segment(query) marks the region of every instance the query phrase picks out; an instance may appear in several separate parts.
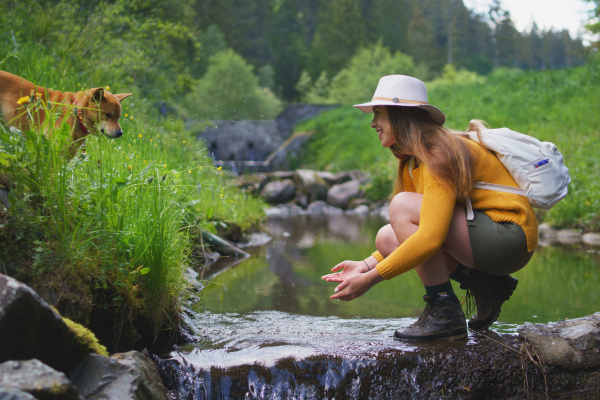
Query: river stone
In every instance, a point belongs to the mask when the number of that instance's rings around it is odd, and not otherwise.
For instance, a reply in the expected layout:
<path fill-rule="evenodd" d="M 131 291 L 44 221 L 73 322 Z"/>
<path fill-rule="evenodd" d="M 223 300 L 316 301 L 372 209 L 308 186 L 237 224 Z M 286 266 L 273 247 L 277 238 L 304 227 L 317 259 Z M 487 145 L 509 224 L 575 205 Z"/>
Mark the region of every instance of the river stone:
<path fill-rule="evenodd" d="M 43 400 L 72 400 L 81 399 L 76 389 L 67 378 L 65 374 L 55 370 L 38 360 L 33 359 L 22 361 L 8 361 L 0 364 L 0 386 L 8 386 L 29 393 L 36 398 Z"/>
<path fill-rule="evenodd" d="M 67 372 L 83 358 L 87 351 L 77 344 L 75 335 L 67 326 L 58 314 L 28 286 L 10 277 L 0 274 L 0 362 L 15 360 L 37 359 L 58 371 Z"/>
<path fill-rule="evenodd" d="M 582 236 L 582 240 L 584 243 L 597 246 L 600 245 L 600 233 L 595 233 L 589 232 L 591 233 L 587 233 Z"/>
<path fill-rule="evenodd" d="M 600 312 L 586 317 L 546 324 L 526 324 L 519 327 L 520 336 L 535 346 L 543 360 L 548 364 L 562 367 L 570 371 L 585 368 L 595 368 L 600 366 Z"/>
<path fill-rule="evenodd" d="M 18 389 L 11 387 L 0 387 L 0 400 L 37 400 L 34 396 L 28 393 Z"/>
<path fill-rule="evenodd" d="M 317 201 L 310 203 L 307 208 L 307 213 L 310 214 L 316 215 L 323 214 L 325 209 L 329 206 L 325 201 Z"/>
<path fill-rule="evenodd" d="M 261 192 L 261 196 L 264 198 L 267 203 L 272 204 L 280 204 L 285 203 L 290 201 L 295 198 L 296 193 L 296 189 L 294 183 L 290 180 L 287 179 L 282 181 L 273 181 L 268 183 Z"/>
<path fill-rule="evenodd" d="M 563 229 L 557 231 L 557 239 L 560 243 L 567 244 L 575 244 L 580 242 L 581 240 L 582 234 L 579 230 L 571 229 Z"/>
<path fill-rule="evenodd" d="M 168 400 L 166 389 L 152 362 L 144 355 L 136 351 L 132 351 L 125 353 L 118 353 L 109 358 L 94 354 L 90 354 L 70 372 L 71 380 L 86 400 L 108 400 L 112 399 L 127 400 Z"/>
<path fill-rule="evenodd" d="M 319 175 L 317 171 L 298 169 L 296 173 L 294 180 L 299 191 L 307 196 L 307 202 L 311 203 L 318 200 L 325 200 L 326 198 L 329 187 L 323 179 Z"/>
<path fill-rule="evenodd" d="M 359 197 L 360 191 L 360 184 L 358 180 L 353 180 L 342 184 L 334 185 L 330 188 L 327 194 L 327 202 L 335 207 L 346 209 L 351 199 Z"/>

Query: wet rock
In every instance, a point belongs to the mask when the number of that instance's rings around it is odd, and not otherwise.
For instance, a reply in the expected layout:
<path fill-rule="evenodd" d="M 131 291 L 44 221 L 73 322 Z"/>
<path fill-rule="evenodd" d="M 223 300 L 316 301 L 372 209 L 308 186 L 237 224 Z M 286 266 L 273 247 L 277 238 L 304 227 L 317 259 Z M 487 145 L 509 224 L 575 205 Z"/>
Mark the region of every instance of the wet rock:
<path fill-rule="evenodd" d="M 369 200 L 362 198 L 353 198 L 355 199 L 351 199 L 348 205 L 348 209 L 354 209 L 362 205 L 366 205 L 368 209 L 370 204 Z"/>
<path fill-rule="evenodd" d="M 56 371 L 38 360 L 33 359 L 22 361 L 8 361 L 0 364 L 0 386 L 11 387 L 28 393 L 40 400 L 76 400 L 81 399 L 76 389 L 67 378 L 64 373 Z"/>
<path fill-rule="evenodd" d="M 319 175 L 317 171 L 300 169 L 296 171 L 294 178 L 298 191 L 307 196 L 308 203 L 310 203 L 319 200 L 325 200 L 326 198 L 329 187 L 323 179 Z"/>
<path fill-rule="evenodd" d="M 336 173 L 336 174 L 330 172 L 324 171 L 318 172 L 321 179 L 330 187 L 334 185 L 339 184 L 345 183 L 353 179 L 349 173 L 345 172 Z"/>
<path fill-rule="evenodd" d="M 265 213 L 267 217 L 285 217 L 289 215 L 290 214 L 289 209 L 288 207 L 284 206 L 276 206 L 278 207 L 265 208 Z"/>
<path fill-rule="evenodd" d="M 324 201 L 317 201 L 310 203 L 307 208 L 307 212 L 310 214 L 317 215 L 325 213 L 323 212 L 330 206 Z"/>
<path fill-rule="evenodd" d="M 526 324 L 519 327 L 521 331 L 519 335 L 535 346 L 542 358 L 547 364 L 559 366 L 571 371 L 584 368 L 595 368 L 600 366 L 600 312 L 590 316 L 547 324 Z"/>
<path fill-rule="evenodd" d="M 360 191 L 360 182 L 356 180 L 353 180 L 342 184 L 334 185 L 330 188 L 327 194 L 327 202 L 331 205 L 338 208 L 347 209 L 350 201 L 351 200 L 359 197 Z"/>
<path fill-rule="evenodd" d="M 593 245 L 600 246 L 600 233 L 594 233 L 590 232 L 583 235 L 582 238 L 583 243 Z"/>
<path fill-rule="evenodd" d="M 540 224 L 538 228 L 538 232 L 540 237 L 552 238 L 556 238 L 557 234 L 557 231 L 548 224 L 546 223 L 542 223 L 544 224 Z"/>
<path fill-rule="evenodd" d="M 22 283 L 5 275 L 0 274 L 0 361 L 37 359 L 56 370 L 66 372 L 76 365 L 83 356 L 89 352 L 77 343 L 76 336 L 67 326 L 59 315 L 29 287 Z"/>
<path fill-rule="evenodd" d="M 294 183 L 290 180 L 286 180 L 280 181 L 273 181 L 268 183 L 261 192 L 260 195 L 264 198 L 267 203 L 272 204 L 280 204 L 288 202 L 295 198 L 296 194 L 296 189 Z"/>
<path fill-rule="evenodd" d="M 28 393 L 18 389 L 10 387 L 0 387 L 0 399 L 5 400 L 37 400 L 34 396 Z"/>
<path fill-rule="evenodd" d="M 369 207 L 366 205 L 359 205 L 358 207 L 351 209 L 347 210 L 345 213 L 349 215 L 368 215 L 369 213 Z"/>
<path fill-rule="evenodd" d="M 581 240 L 582 233 L 578 230 L 570 229 L 565 229 L 557 231 L 557 239 L 560 243 L 567 244 L 572 244 L 579 243 Z"/>
<path fill-rule="evenodd" d="M 152 362 L 144 355 L 136 351 L 131 351 L 126 353 L 118 353 L 109 358 L 93 354 L 88 355 L 69 375 L 72 381 L 80 392 L 86 399 L 153 400 L 168 400 L 166 390 Z"/>

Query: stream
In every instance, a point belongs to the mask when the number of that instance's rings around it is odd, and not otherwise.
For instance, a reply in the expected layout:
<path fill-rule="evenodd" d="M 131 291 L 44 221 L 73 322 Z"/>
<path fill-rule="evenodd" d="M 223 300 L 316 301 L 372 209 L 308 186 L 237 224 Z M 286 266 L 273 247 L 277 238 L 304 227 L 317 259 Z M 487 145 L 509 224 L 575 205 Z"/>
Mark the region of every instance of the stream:
<path fill-rule="evenodd" d="M 340 215 L 304 216 L 268 219 L 264 227 L 273 240 L 262 247 L 247 249 L 253 257 L 241 262 L 224 260 L 212 266 L 206 277 L 200 298 L 185 315 L 186 323 L 192 327 L 197 343 L 166 350 L 161 354 L 163 377 L 168 375 L 167 384 L 172 398 L 188 399 L 321 398 L 366 398 L 374 395 L 428 398 L 416 376 L 411 378 L 410 365 L 431 354 L 463 354 L 478 349 L 480 339 L 471 332 L 468 339 L 454 342 L 419 343 L 393 340 L 393 330 L 412 324 L 424 309 L 422 284 L 414 271 L 381 283 L 361 297 L 350 302 L 329 300 L 336 284 L 322 281 L 321 277 L 342 260 L 362 260 L 373 252 L 376 232 L 388 222 L 378 216 Z M 598 292 L 600 248 L 578 245 L 540 246 L 527 266 L 513 275 L 519 279 L 519 285 L 509 301 L 504 304 L 498 320 L 490 329 L 489 335 L 515 334 L 517 326 L 526 322 L 541 323 L 585 316 L 598 311 L 600 296 Z M 398 369 L 402 372 L 394 382 L 384 378 L 394 374 Z M 465 293 L 453 282 L 455 291 L 460 298 Z M 431 391 L 436 379 L 427 381 Z"/>

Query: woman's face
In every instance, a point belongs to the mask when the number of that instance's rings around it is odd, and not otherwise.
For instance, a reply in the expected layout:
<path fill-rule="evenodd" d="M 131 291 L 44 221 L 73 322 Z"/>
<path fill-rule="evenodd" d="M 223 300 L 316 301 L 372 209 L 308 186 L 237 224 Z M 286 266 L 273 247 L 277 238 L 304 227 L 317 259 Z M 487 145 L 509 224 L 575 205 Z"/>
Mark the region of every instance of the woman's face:
<path fill-rule="evenodd" d="M 385 106 L 377 106 L 373 107 L 374 115 L 371 125 L 372 128 L 376 129 L 379 138 L 384 148 L 388 147 L 395 143 L 395 139 L 392 133 L 392 130 L 387 109 Z"/>

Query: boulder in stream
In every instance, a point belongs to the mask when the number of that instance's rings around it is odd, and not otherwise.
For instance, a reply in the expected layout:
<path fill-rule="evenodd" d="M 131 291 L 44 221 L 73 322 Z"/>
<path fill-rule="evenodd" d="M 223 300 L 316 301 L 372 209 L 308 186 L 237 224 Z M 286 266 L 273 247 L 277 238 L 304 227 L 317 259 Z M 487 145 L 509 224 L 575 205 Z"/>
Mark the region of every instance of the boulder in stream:
<path fill-rule="evenodd" d="M 359 197 L 360 193 L 360 182 L 357 180 L 353 180 L 342 184 L 338 184 L 331 187 L 327 194 L 327 202 L 335 207 L 347 209 L 350 201 L 355 198 Z"/>
<path fill-rule="evenodd" d="M 567 320 L 546 324 L 527 324 L 520 326 L 520 336 L 535 346 L 545 363 L 562 367 L 570 371 L 581 369 L 596 368 L 600 366 L 600 311 L 592 315 L 577 319 Z"/>
<path fill-rule="evenodd" d="M 60 315 L 56 312 L 28 286 L 10 277 L 0 274 L 0 361 L 36 359 L 56 370 L 63 372 L 70 371 L 89 350 L 84 349 L 77 341 L 75 333 L 69 329 Z"/>
<path fill-rule="evenodd" d="M 282 181 L 273 181 L 268 183 L 261 192 L 260 195 L 264 198 L 267 203 L 272 204 L 280 204 L 288 202 L 292 200 L 296 195 L 296 189 L 294 183 L 290 180 L 287 179 Z"/>
<path fill-rule="evenodd" d="M 154 400 L 168 400 L 167 392 L 152 362 L 140 352 L 132 351 L 125 353 L 118 353 L 109 358 L 93 354 L 88 355 L 69 375 L 72 381 L 83 396 L 87 399 Z"/>
<path fill-rule="evenodd" d="M 64 373 L 56 371 L 38 360 L 33 359 L 22 361 L 8 361 L 0 364 L 0 386 L 8 387 L 29 393 L 35 398 L 43 400 L 77 400 L 81 399 L 76 389 L 68 379 Z M 0 398 L 5 399 L 0 390 Z M 14 397 L 17 399 L 26 397 Z"/>

